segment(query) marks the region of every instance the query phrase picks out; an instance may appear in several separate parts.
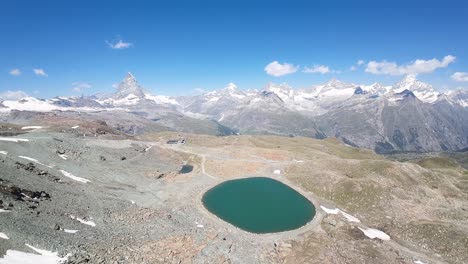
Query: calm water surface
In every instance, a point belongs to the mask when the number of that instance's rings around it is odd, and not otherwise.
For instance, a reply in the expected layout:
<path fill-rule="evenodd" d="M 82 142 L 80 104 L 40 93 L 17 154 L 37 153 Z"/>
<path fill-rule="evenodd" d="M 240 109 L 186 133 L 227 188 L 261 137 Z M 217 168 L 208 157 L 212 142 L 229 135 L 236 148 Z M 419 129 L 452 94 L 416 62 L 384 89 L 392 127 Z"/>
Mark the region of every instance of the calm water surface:
<path fill-rule="evenodd" d="M 205 193 L 202 199 L 203 204 L 209 211 L 225 221 L 230 223 L 244 230 L 255 233 L 269 233 L 278 232 L 296 229 L 304 225 L 311 220 L 315 215 L 315 207 L 309 200 L 295 190 L 284 184 L 271 178 L 259 177 L 248 178 L 226 181 L 216 186 Z"/>

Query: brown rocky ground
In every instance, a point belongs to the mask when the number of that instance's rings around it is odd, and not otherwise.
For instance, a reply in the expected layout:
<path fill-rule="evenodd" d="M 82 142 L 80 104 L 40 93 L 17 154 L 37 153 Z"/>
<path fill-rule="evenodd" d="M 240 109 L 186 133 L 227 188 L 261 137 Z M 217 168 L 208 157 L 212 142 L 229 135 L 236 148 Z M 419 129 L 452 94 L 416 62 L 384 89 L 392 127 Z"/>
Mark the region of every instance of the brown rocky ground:
<path fill-rule="evenodd" d="M 419 158 L 401 162 L 387 159 L 368 150 L 349 147 L 334 139 L 321 140 L 267 136 L 238 136 L 220 137 L 169 132 L 146 134 L 139 137 L 122 136 L 118 131 L 109 130 L 104 134 L 92 136 L 65 131 L 56 123 L 46 123 L 49 127 L 18 136 L 31 141 L 18 143 L 0 142 L 0 151 L 8 151 L 7 155 L 0 155 L 0 167 L 3 189 L 17 188 L 33 192 L 46 192 L 50 198 L 40 200 L 34 209 L 24 205 L 34 203 L 34 199 L 23 202 L 2 191 L 2 202 L 10 212 L 0 215 L 0 231 L 9 235 L 10 240 L 0 240 L 0 255 L 11 249 L 26 251 L 25 242 L 49 250 L 58 251 L 61 256 L 71 252 L 69 263 L 416 263 L 468 263 L 468 172 L 458 163 L 465 158 L 452 159 L 444 155 Z M 258 235 L 239 230 L 208 213 L 201 204 L 200 197 L 208 189 L 225 180 L 252 176 L 272 177 L 291 186 L 313 201 L 318 212 L 313 221 L 300 229 L 281 233 Z M 379 229 L 392 237 L 389 241 L 367 238 L 360 229 L 367 227 Z M 338 208 L 359 219 L 360 223 L 350 222 L 342 215 L 326 214 L 320 207 Z M 92 181 L 84 184 L 63 177 L 59 170 L 69 171 Z M 19 158 L 21 154 L 55 166 L 50 168 L 39 164 L 30 165 Z M 70 218 L 70 214 L 94 220 L 96 227 L 83 225 Z M 185 145 L 167 145 L 166 140 L 183 137 L 188 141 Z M 185 163 L 195 166 L 192 172 L 183 175 L 177 172 Z M 81 230 L 75 234 L 67 234 L 55 228 L 55 223 L 61 227 Z M 92 121 L 89 130 L 90 134 L 102 124 Z M 68 160 L 61 159 L 57 153 L 66 153 Z"/>

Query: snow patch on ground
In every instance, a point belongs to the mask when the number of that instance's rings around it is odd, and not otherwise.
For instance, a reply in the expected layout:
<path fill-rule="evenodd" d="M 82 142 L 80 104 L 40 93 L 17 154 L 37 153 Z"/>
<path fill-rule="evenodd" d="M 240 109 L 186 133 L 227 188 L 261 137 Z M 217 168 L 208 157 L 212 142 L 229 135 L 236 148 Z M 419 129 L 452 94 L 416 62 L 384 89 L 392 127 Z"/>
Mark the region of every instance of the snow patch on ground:
<path fill-rule="evenodd" d="M 47 165 L 40 162 L 36 159 L 25 156 L 17 156 L 20 158 L 28 160 L 43 166 L 45 166 L 49 168 L 53 168 L 53 165 Z"/>
<path fill-rule="evenodd" d="M 0 151 L 0 154 L 7 155 L 9 153 L 6 151 Z"/>
<path fill-rule="evenodd" d="M 60 158 L 64 159 L 62 160 L 67 160 L 68 158 L 68 156 L 64 154 L 58 154 Z"/>
<path fill-rule="evenodd" d="M 25 126 L 20 129 L 24 130 L 35 129 L 40 129 L 44 127 L 41 126 Z"/>
<path fill-rule="evenodd" d="M 12 250 L 8 250 L 3 258 L 0 258 L 0 264 L 58 264 L 63 263 L 67 260 L 70 255 L 69 254 L 62 258 L 58 256 L 58 252 L 53 252 L 36 248 L 28 244 L 25 245 L 30 248 L 41 255 Z"/>
<path fill-rule="evenodd" d="M 321 205 L 320 208 L 328 214 L 333 214 L 335 215 L 339 213 L 340 211 L 341 210 L 336 208 L 334 209 L 330 209 L 326 207 Z"/>
<path fill-rule="evenodd" d="M 428 264 L 419 260 L 415 260 L 414 263 L 417 264 Z"/>
<path fill-rule="evenodd" d="M 381 239 L 382 240 L 386 240 L 384 241 L 390 240 L 390 236 L 383 232 L 379 230 L 371 228 L 364 229 L 360 227 L 358 227 L 366 236 L 372 239 L 377 238 Z"/>
<path fill-rule="evenodd" d="M 57 264 L 64 263 L 68 258 L 68 256 L 61 258 L 57 256 L 40 255 L 29 253 L 13 250 L 7 250 L 6 255 L 2 258 L 0 258 L 0 264 Z"/>
<path fill-rule="evenodd" d="M 273 174 L 278 175 L 282 174 L 281 173 L 281 171 L 279 170 L 275 170 L 274 169 Z"/>
<path fill-rule="evenodd" d="M 357 218 L 345 212 L 340 209 L 336 208 L 332 209 L 326 207 L 322 205 L 319 207 L 328 214 L 332 214 L 336 215 L 340 213 L 345 217 L 348 222 L 360 223 L 361 221 Z"/>
<path fill-rule="evenodd" d="M 72 129 L 76 129 L 80 127 L 78 125 L 76 126 L 71 127 Z"/>
<path fill-rule="evenodd" d="M 347 213 L 340 210 L 342 215 L 346 218 L 348 222 L 351 222 L 360 223 L 360 220 L 357 218 Z"/>
<path fill-rule="evenodd" d="M 69 216 L 71 217 L 69 218 L 74 219 L 80 222 L 80 223 L 94 227 L 97 225 L 95 223 L 91 221 L 85 220 L 81 218 L 76 217 L 72 215 Z"/>
<path fill-rule="evenodd" d="M 0 238 L 3 239 L 7 239 L 8 241 L 9 237 L 7 235 L 1 232 L 0 233 Z"/>
<path fill-rule="evenodd" d="M 64 229 L 63 230 L 64 232 L 73 234 L 78 232 L 79 230 Z"/>
<path fill-rule="evenodd" d="M 0 213 L 5 212 L 10 212 L 10 210 L 8 210 L 0 209 Z"/>
<path fill-rule="evenodd" d="M 29 139 L 13 138 L 0 137 L 0 141 L 6 141 L 19 143 L 17 142 L 28 142 L 29 140 Z"/>
<path fill-rule="evenodd" d="M 153 146 L 152 145 L 150 146 L 146 148 L 145 147 L 145 152 L 148 152 Z"/>
<path fill-rule="evenodd" d="M 76 181 L 86 183 L 91 181 L 89 180 L 84 178 L 78 177 L 66 171 L 62 170 L 59 171 L 64 175 L 64 176 L 72 179 Z"/>

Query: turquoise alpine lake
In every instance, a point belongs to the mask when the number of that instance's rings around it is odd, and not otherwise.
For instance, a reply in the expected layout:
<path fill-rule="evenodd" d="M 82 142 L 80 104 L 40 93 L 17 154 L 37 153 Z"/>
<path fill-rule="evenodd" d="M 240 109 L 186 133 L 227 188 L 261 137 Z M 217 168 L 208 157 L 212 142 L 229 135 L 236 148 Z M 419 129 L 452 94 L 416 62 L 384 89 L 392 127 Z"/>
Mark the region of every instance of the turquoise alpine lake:
<path fill-rule="evenodd" d="M 262 234 L 286 231 L 296 229 L 308 223 L 315 215 L 315 207 L 308 199 L 290 187 L 274 179 L 263 177 L 246 178 L 226 181 L 214 187 L 206 192 L 202 197 L 202 201 L 207 210 L 223 220 L 239 228 L 249 232 Z"/>

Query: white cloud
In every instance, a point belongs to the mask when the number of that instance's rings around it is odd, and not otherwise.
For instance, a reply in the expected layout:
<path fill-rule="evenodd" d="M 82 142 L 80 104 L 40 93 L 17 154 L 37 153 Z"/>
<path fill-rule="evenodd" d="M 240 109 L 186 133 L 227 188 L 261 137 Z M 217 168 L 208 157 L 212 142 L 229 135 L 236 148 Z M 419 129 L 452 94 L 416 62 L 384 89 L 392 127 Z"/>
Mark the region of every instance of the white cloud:
<path fill-rule="evenodd" d="M 468 72 L 455 72 L 451 77 L 453 80 L 461 82 L 468 82 Z"/>
<path fill-rule="evenodd" d="M 423 73 L 431 73 L 439 68 L 445 68 L 451 63 L 455 61 L 456 57 L 451 55 L 446 55 L 441 61 L 434 58 L 430 60 L 423 60 L 419 59 L 405 65 L 399 65 L 394 62 L 383 61 L 379 62 L 375 61 L 371 61 L 368 63 L 365 71 L 372 74 L 381 75 L 406 75 L 410 74 L 415 75 Z"/>
<path fill-rule="evenodd" d="M 325 74 L 330 73 L 332 72 L 328 66 L 322 65 L 314 65 L 314 66 L 310 68 L 305 66 L 303 72 L 308 73 L 316 73 Z"/>
<path fill-rule="evenodd" d="M 33 69 L 33 71 L 35 74 L 35 75 L 47 77 L 49 75 L 42 69 Z"/>
<path fill-rule="evenodd" d="M 77 92 L 81 92 L 87 89 L 90 89 L 92 86 L 89 84 L 85 82 L 75 82 L 73 83 L 72 84 L 73 88 L 72 89 Z"/>
<path fill-rule="evenodd" d="M 125 42 L 120 39 L 117 41 L 111 41 L 113 42 L 106 41 L 107 45 L 112 49 L 125 49 L 130 47 L 134 44 L 133 43 L 127 42 Z"/>
<path fill-rule="evenodd" d="M 19 69 L 15 68 L 16 69 L 13 69 L 8 73 L 13 76 L 18 76 L 22 74 L 22 73 Z"/>
<path fill-rule="evenodd" d="M 0 93 L 0 98 L 4 100 L 18 100 L 28 96 L 29 95 L 24 92 L 20 90 L 14 91 L 7 90 L 9 91 L 7 91 Z"/>
<path fill-rule="evenodd" d="M 270 63 L 264 69 L 267 74 L 277 77 L 289 74 L 294 73 L 298 70 L 299 66 L 291 65 L 293 64 L 284 63 L 282 64 L 277 61 L 274 61 Z"/>
<path fill-rule="evenodd" d="M 358 70 L 361 66 L 365 64 L 365 61 L 363 60 L 358 60 L 355 65 L 352 65 L 349 69 L 349 71 L 354 71 Z"/>

